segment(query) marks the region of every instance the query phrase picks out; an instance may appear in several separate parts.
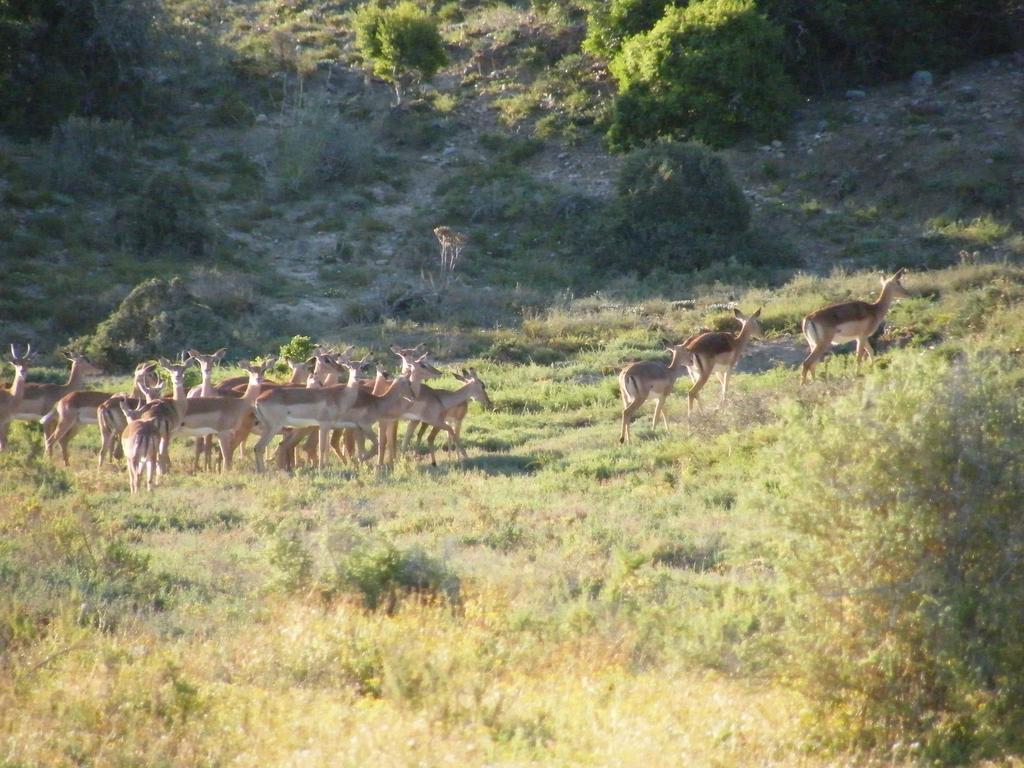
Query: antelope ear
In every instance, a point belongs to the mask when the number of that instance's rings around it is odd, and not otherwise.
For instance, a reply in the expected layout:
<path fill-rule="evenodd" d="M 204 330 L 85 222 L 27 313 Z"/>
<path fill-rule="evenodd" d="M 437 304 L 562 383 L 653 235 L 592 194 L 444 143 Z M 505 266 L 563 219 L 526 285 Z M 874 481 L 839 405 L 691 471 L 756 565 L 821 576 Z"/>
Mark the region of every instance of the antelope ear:
<path fill-rule="evenodd" d="M 196 358 L 200 356 L 200 354 L 197 350 L 193 349 L 190 349 L 186 351 L 190 357 Z"/>
<path fill-rule="evenodd" d="M 227 348 L 221 348 L 214 353 L 213 357 L 217 359 L 217 360 L 221 360 L 227 352 Z"/>
<path fill-rule="evenodd" d="M 757 309 L 751 316 L 753 318 L 759 318 L 763 309 L 763 306 Z"/>
<path fill-rule="evenodd" d="M 242 359 L 238 361 L 238 363 L 239 367 L 244 368 L 242 369 L 249 367 L 251 364 L 249 360 L 245 359 Z"/>
<path fill-rule="evenodd" d="M 896 271 L 893 275 L 891 279 L 897 281 L 901 279 L 905 272 L 905 268 L 901 268 Z"/>
<path fill-rule="evenodd" d="M 743 315 L 741 311 L 737 308 L 733 309 L 734 316 L 740 319 L 743 319 Z"/>
<path fill-rule="evenodd" d="M 313 366 L 315 365 L 317 361 L 317 357 L 315 355 L 305 360 L 305 365 L 309 366 Z"/>
<path fill-rule="evenodd" d="M 415 362 L 420 363 L 425 362 L 429 355 L 428 353 L 423 353 L 420 357 L 416 358 Z"/>
<path fill-rule="evenodd" d="M 172 364 L 167 358 L 163 357 L 158 357 L 157 359 L 159 363 L 162 367 L 167 368 Z"/>

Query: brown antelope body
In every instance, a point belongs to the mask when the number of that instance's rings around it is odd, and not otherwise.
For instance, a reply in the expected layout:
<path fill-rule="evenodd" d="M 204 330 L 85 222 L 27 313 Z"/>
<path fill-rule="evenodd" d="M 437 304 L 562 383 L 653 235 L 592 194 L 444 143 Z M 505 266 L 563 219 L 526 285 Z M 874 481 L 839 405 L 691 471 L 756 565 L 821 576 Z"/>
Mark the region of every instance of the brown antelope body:
<path fill-rule="evenodd" d="M 881 325 L 894 300 L 910 296 L 909 292 L 900 284 L 905 269 L 901 269 L 888 278 L 882 278 L 880 294 L 875 302 L 853 301 L 826 306 L 807 315 L 803 320 L 802 329 L 811 349 L 802 365 L 801 382 L 805 383 L 808 376 L 815 379 L 815 367 L 831 345 L 855 340 L 858 365 L 864 357 L 873 358 L 874 352 L 869 340 Z"/>
<path fill-rule="evenodd" d="M 464 384 L 460 389 L 453 391 L 434 389 L 425 384 L 421 384 L 414 401 L 401 416 L 413 422 L 422 422 L 436 428 L 427 443 L 432 465 L 436 467 L 436 457 L 433 439 L 440 430 L 446 432 L 452 445 L 462 460 L 468 458 L 459 438 L 445 418 L 445 414 L 454 408 L 472 399 L 477 401 L 486 408 L 491 408 L 492 405 L 484 383 L 474 369 L 470 368 L 455 377 Z M 410 423 L 407 428 L 403 445 L 404 450 L 408 449 L 416 423 Z"/>
<path fill-rule="evenodd" d="M 146 411 L 133 409 L 123 400 L 118 403 L 127 424 L 120 437 L 122 448 L 126 461 L 131 494 L 138 494 L 140 479 L 144 469 L 146 473 L 146 491 L 152 491 L 155 480 L 159 472 L 159 456 L 162 443 L 166 436 L 167 422 L 162 419 L 147 417 Z"/>
<path fill-rule="evenodd" d="M 123 455 L 120 438 L 128 422 L 120 403 L 124 403 L 130 410 L 137 410 L 149 402 L 160 397 L 162 384 L 155 372 L 156 363 L 144 363 L 137 366 L 133 378 L 133 389 L 131 393 L 122 393 L 114 395 L 102 403 L 97 410 L 97 421 L 101 435 L 101 449 L 98 457 L 97 468 L 101 469 L 105 460 L 112 460 Z"/>
<path fill-rule="evenodd" d="M 10 422 L 15 418 L 21 406 L 25 392 L 27 369 L 32 356 L 31 345 L 28 345 L 24 354 L 19 355 L 14 345 L 11 344 L 8 359 L 15 368 L 15 375 L 9 390 L 0 390 L 0 452 L 6 450 L 7 439 Z"/>
<path fill-rule="evenodd" d="M 51 434 L 56 425 L 57 413 L 53 410 L 56 403 L 67 394 L 81 389 L 86 376 L 101 373 L 100 369 L 87 360 L 84 356 L 76 353 L 65 353 L 64 357 L 72 363 L 67 382 L 63 384 L 27 383 L 25 387 L 25 393 L 14 419 L 42 423 L 45 434 Z"/>
<path fill-rule="evenodd" d="M 740 331 L 735 334 L 727 332 L 706 332 L 690 338 L 684 344 L 691 354 L 692 362 L 689 371 L 693 384 L 688 392 L 688 417 L 695 403 L 700 406 L 698 395 L 713 372 L 717 375 L 722 385 L 721 406 L 726 400 L 730 374 L 752 338 L 761 336 L 761 327 L 758 319 L 762 311 L 760 307 L 755 313 L 745 317 L 738 309 L 734 309 L 734 314 L 741 324 Z"/>
<path fill-rule="evenodd" d="M 654 396 L 656 403 L 651 427 L 656 428 L 660 415 L 667 430 L 668 424 L 664 409 L 664 402 L 672 392 L 676 381 L 692 363 L 692 354 L 683 344 L 673 345 L 665 342 L 666 350 L 671 353 L 671 360 L 667 365 L 661 362 L 651 361 L 634 362 L 623 368 L 618 377 L 619 389 L 623 407 L 621 416 L 620 443 L 630 442 L 630 423 L 635 413 L 649 397 Z"/>

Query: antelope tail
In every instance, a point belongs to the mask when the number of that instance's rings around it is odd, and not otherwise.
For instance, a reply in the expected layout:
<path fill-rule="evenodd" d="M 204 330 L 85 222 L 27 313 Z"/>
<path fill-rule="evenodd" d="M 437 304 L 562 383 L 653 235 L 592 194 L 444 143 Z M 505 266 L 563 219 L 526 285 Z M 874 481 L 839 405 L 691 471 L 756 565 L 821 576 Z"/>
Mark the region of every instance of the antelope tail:
<path fill-rule="evenodd" d="M 802 325 L 802 329 L 805 336 L 810 343 L 815 346 L 817 345 L 821 337 L 819 329 L 813 320 L 809 318 L 805 318 Z"/>
<path fill-rule="evenodd" d="M 629 406 L 638 398 L 638 390 L 635 377 L 629 374 L 621 374 L 619 380 L 619 385 L 620 393 L 624 406 Z"/>

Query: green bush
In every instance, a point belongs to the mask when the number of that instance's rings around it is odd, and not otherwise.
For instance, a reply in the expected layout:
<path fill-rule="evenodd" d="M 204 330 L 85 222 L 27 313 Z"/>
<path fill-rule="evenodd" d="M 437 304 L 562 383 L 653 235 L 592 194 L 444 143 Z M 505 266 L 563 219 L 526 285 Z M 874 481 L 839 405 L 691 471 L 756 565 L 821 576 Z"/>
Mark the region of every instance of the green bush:
<path fill-rule="evenodd" d="M 169 254 L 190 257 L 204 256 L 212 240 L 212 229 L 206 210 L 187 175 L 181 172 L 157 171 L 145 182 L 139 195 L 132 198 L 118 211 L 115 227 L 122 245 L 146 255 Z"/>
<path fill-rule="evenodd" d="M 596 255 L 601 265 L 645 274 L 656 267 L 675 269 L 698 269 L 711 265 L 718 251 L 748 230 L 750 221 L 749 205 L 726 165 L 719 156 L 696 144 L 661 143 L 626 156 L 617 183 L 617 198 L 607 216 L 610 236 Z"/>
<path fill-rule="evenodd" d="M 393 7 L 386 7 L 372 1 L 356 11 L 354 21 L 357 51 L 371 66 L 375 74 L 394 84 L 397 103 L 401 103 L 402 90 L 411 82 L 430 78 L 448 61 L 436 19 L 412 2 L 407 0 Z"/>
<path fill-rule="evenodd" d="M 619 149 L 632 147 L 659 137 L 695 138 L 714 146 L 725 146 L 748 134 L 764 137 L 776 136 L 786 128 L 795 99 L 795 90 L 781 63 L 782 34 L 778 27 L 757 12 L 752 0 L 704 0 L 682 8 L 671 8 L 650 32 L 630 38 L 609 65 L 620 87 L 608 136 L 611 146 Z"/>
<path fill-rule="evenodd" d="M 592 0 L 587 12 L 587 35 L 582 46 L 587 52 L 610 57 L 617 53 L 628 38 L 649 31 L 662 17 L 668 7 L 675 5 L 675 0 Z"/>
<path fill-rule="evenodd" d="M 141 361 L 159 356 L 173 357 L 181 350 L 191 347 L 212 349 L 225 345 L 232 335 L 228 322 L 204 305 L 197 303 L 178 277 L 168 280 L 153 278 L 135 287 L 107 319 L 100 323 L 94 334 L 79 341 L 89 357 L 106 370 L 128 370 Z"/>
<path fill-rule="evenodd" d="M 336 111 L 318 105 L 293 112 L 290 123 L 282 127 L 277 137 L 274 159 L 274 169 L 285 191 L 291 194 L 299 194 L 326 184 L 340 182 L 351 186 L 373 180 L 380 173 L 380 156 L 365 131 L 360 131 L 341 119 Z"/>
<path fill-rule="evenodd" d="M 781 567 L 792 597 L 790 612 L 793 673 L 818 705 L 823 735 L 840 748 L 918 744 L 929 764 L 960 762 L 1024 747 L 1024 459 L 1024 412 L 1019 396 L 997 367 L 976 362 L 952 364 L 908 355 L 858 392 L 830 402 L 829 407 L 790 415 L 777 451 L 764 466 L 769 501 L 793 535 Z"/>
<path fill-rule="evenodd" d="M 352 591 L 360 595 L 365 606 L 372 610 L 382 606 L 390 612 L 395 608 L 402 593 L 415 593 L 425 597 L 438 596 L 452 602 L 458 602 L 459 580 L 444 563 L 417 549 L 403 551 L 388 543 L 368 543 L 355 548 L 337 565 L 336 584 L 342 589 Z"/>

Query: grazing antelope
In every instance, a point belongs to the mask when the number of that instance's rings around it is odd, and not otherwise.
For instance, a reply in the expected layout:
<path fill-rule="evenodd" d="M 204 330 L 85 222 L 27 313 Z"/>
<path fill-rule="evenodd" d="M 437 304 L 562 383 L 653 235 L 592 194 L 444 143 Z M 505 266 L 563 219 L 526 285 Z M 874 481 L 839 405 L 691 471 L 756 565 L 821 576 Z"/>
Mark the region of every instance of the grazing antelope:
<path fill-rule="evenodd" d="M 722 384 L 722 395 L 720 405 L 724 405 L 726 399 L 730 374 L 752 338 L 763 335 L 758 318 L 763 308 L 759 308 L 755 313 L 745 317 L 738 309 L 734 309 L 734 314 L 741 324 L 740 331 L 736 334 L 725 332 L 705 332 L 685 340 L 684 345 L 692 355 L 692 364 L 689 369 L 690 376 L 694 383 L 688 392 L 688 417 L 691 413 L 694 402 L 700 407 L 698 396 L 711 374 L 715 372 Z"/>
<path fill-rule="evenodd" d="M 57 416 L 53 409 L 57 402 L 67 394 L 81 389 L 86 375 L 95 375 L 101 373 L 100 369 L 87 360 L 84 356 L 75 352 L 61 354 L 72 364 L 66 384 L 26 383 L 25 393 L 14 419 L 24 421 L 39 422 L 43 424 L 44 434 L 51 434 L 56 425 L 54 420 Z"/>
<path fill-rule="evenodd" d="M 135 410 L 160 397 L 162 389 L 162 383 L 155 371 L 156 363 L 143 363 L 137 366 L 133 378 L 133 388 L 131 393 L 116 394 L 104 401 L 97 409 L 97 421 L 101 435 L 101 448 L 98 458 L 97 469 L 101 469 L 105 460 L 112 460 L 122 455 L 120 441 L 121 434 L 127 425 L 127 421 L 120 406 L 122 402 L 130 409 Z"/>
<path fill-rule="evenodd" d="M 446 432 L 451 443 L 462 459 L 469 458 L 453 429 L 446 421 L 445 414 L 457 406 L 471 399 L 475 400 L 488 409 L 492 407 L 485 384 L 473 368 L 463 369 L 462 374 L 454 375 L 464 385 L 456 391 L 436 390 L 425 384 L 421 384 L 413 402 L 400 417 L 413 421 L 422 422 L 436 428 L 427 443 L 432 465 L 436 467 L 436 458 L 433 438 L 442 430 Z M 411 422 L 407 428 L 403 444 L 403 450 L 407 450 L 416 426 Z"/>
<path fill-rule="evenodd" d="M 635 362 L 628 365 L 621 371 L 618 378 L 620 395 L 623 407 L 621 418 L 620 443 L 630 442 L 630 423 L 635 413 L 650 396 L 655 396 L 655 406 L 652 425 L 656 430 L 659 414 L 667 430 L 668 424 L 664 409 L 665 400 L 672 393 L 676 380 L 683 375 L 684 369 L 693 365 L 692 353 L 685 346 L 686 342 L 674 345 L 664 340 L 665 349 L 671 353 L 670 364 L 652 361 Z"/>
<path fill-rule="evenodd" d="M 127 466 L 131 495 L 138 493 L 140 479 L 144 468 L 146 472 L 146 489 L 151 493 L 159 468 L 159 457 L 161 445 L 165 438 L 166 421 L 152 417 L 151 411 L 131 409 L 123 399 L 117 403 L 127 424 L 120 439 Z"/>
<path fill-rule="evenodd" d="M 19 355 L 14 345 L 11 344 L 8 359 L 15 368 L 15 375 L 9 390 L 0 390 L 0 452 L 6 450 L 7 439 L 10 422 L 15 418 L 21 406 L 25 393 L 27 369 L 32 356 L 31 345 L 28 345 L 23 355 Z"/>
<path fill-rule="evenodd" d="M 906 269 L 901 268 L 889 278 L 882 277 L 880 294 L 875 302 L 853 301 L 826 306 L 807 315 L 803 321 L 802 328 L 811 350 L 802 364 L 801 383 L 806 383 L 807 377 L 815 378 L 815 367 L 831 345 L 856 340 L 857 364 L 864 357 L 873 358 L 874 352 L 869 339 L 881 325 L 892 304 L 897 299 L 911 296 L 900 281 Z"/>

